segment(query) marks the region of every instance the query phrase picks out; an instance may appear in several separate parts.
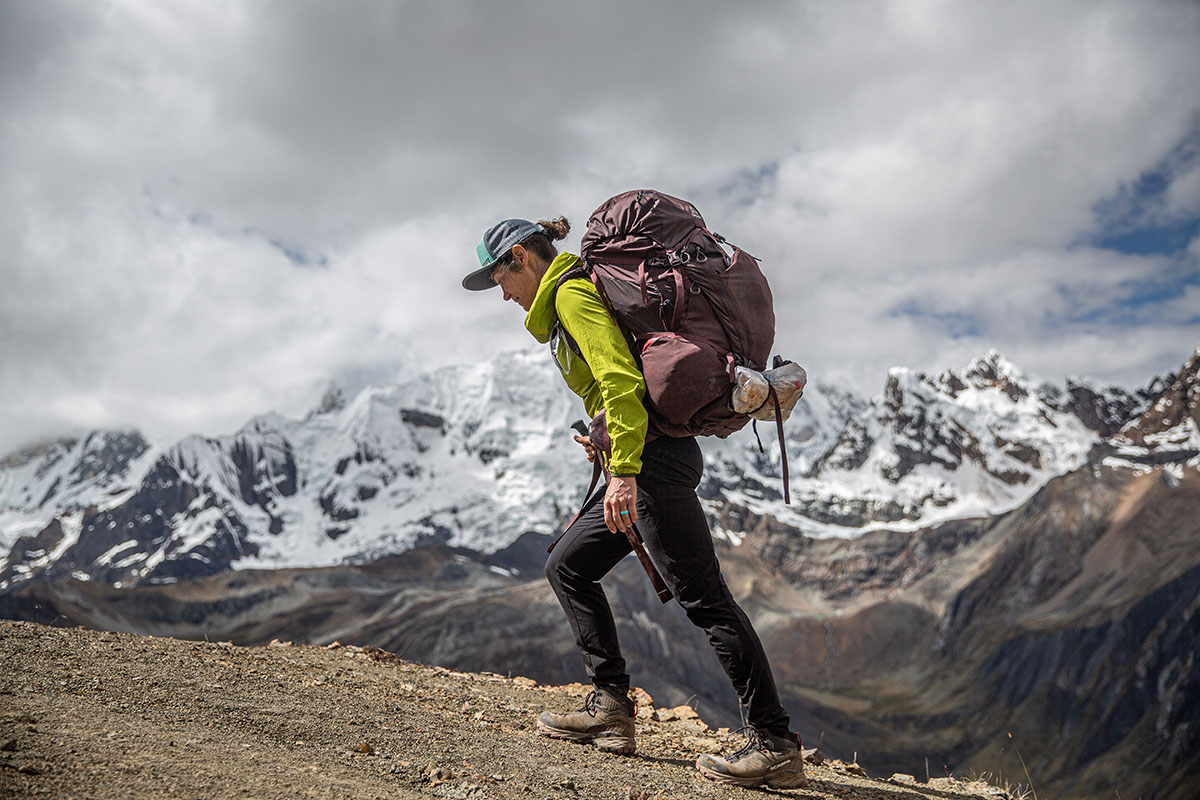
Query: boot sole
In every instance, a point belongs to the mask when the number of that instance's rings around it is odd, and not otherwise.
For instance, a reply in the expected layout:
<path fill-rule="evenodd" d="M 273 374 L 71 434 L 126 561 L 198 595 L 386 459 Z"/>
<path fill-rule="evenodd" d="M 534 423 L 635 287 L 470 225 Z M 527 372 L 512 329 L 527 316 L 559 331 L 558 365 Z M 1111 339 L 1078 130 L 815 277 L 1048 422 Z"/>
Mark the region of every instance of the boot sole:
<path fill-rule="evenodd" d="M 624 755 L 633 755 L 636 751 L 636 741 L 631 737 L 625 737 L 610 733 L 583 733 L 576 731 L 569 731 L 552 727 L 538 720 L 537 727 L 539 733 L 548 737 L 569 741 L 580 744 L 592 744 L 601 751 Z"/>
<path fill-rule="evenodd" d="M 696 765 L 697 770 L 705 777 L 718 782 L 750 788 L 764 786 L 770 788 L 805 788 L 808 784 L 808 780 L 802 769 L 798 770 L 782 770 L 757 778 L 744 778 L 717 772 L 703 766 L 698 761 Z"/>

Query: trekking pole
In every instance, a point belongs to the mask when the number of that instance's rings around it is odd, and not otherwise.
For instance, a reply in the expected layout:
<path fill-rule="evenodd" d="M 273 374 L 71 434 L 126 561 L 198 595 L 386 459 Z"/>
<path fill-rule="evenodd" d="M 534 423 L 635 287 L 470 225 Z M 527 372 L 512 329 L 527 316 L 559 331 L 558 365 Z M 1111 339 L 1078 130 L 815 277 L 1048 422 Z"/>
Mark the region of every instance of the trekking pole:
<path fill-rule="evenodd" d="M 665 604 L 673 598 L 673 594 L 658 571 L 645 548 L 640 534 L 635 524 L 624 534 L 647 575 L 661 602 Z M 546 552 L 550 552 L 566 532 L 574 523 L 589 504 L 588 501 L 598 482 L 601 470 L 599 454 L 596 454 L 592 481 L 585 495 L 584 503 L 561 535 L 551 543 Z M 587 437 L 590 433 L 583 420 L 577 420 L 570 426 L 582 436 Z"/>
<path fill-rule="evenodd" d="M 673 595 L 650 558 L 645 548 L 636 524 L 632 524 L 630 530 L 625 531 L 625 535 L 652 584 L 661 602 L 665 604 L 673 599 Z"/>

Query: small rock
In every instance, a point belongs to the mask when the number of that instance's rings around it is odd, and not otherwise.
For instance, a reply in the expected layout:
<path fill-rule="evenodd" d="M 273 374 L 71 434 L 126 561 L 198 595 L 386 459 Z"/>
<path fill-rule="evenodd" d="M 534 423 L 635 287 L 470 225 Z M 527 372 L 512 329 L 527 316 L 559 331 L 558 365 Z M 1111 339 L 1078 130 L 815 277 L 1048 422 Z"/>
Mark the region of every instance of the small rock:
<path fill-rule="evenodd" d="M 10 752 L 17 750 L 17 739 L 9 739 L 0 746 L 0 751 Z"/>
<path fill-rule="evenodd" d="M 448 769 L 440 767 L 434 767 L 430 766 L 425 770 L 426 776 L 433 782 L 444 782 L 453 780 L 456 777 L 455 773 Z"/>
<path fill-rule="evenodd" d="M 40 770 L 33 766 L 27 764 L 18 767 L 17 771 L 21 773 L 34 776 L 42 774 Z"/>
<path fill-rule="evenodd" d="M 687 737 L 683 739 L 683 745 L 689 749 L 698 752 L 719 752 L 722 748 L 722 743 L 716 739 L 705 737 Z"/>
<path fill-rule="evenodd" d="M 574 790 L 577 788 L 575 783 L 571 780 L 561 780 L 555 785 L 559 788 L 566 790 Z"/>
<path fill-rule="evenodd" d="M 361 741 L 356 745 L 355 750 L 357 752 L 369 755 L 375 753 L 372 745 L 365 741 Z"/>
<path fill-rule="evenodd" d="M 273 638 L 269 643 L 268 646 L 273 647 L 287 647 L 292 646 L 292 641 L 282 641 L 277 638 Z M 224 646 L 225 646 L 225 643 L 220 643 Z"/>
<path fill-rule="evenodd" d="M 865 769 L 856 762 L 845 766 L 846 772 L 865 778 L 868 777 Z"/>
<path fill-rule="evenodd" d="M 335 640 L 327 645 L 326 644 L 325 649 L 329 649 L 331 650 L 341 648 L 342 646 L 340 642 Z"/>
<path fill-rule="evenodd" d="M 699 719 L 698 713 L 689 705 L 684 705 L 676 706 L 671 710 L 679 720 L 695 720 Z"/>
<path fill-rule="evenodd" d="M 527 677 L 521 676 L 517 676 L 512 679 L 513 683 L 518 686 L 529 688 L 537 685 L 537 682 Z"/>
<path fill-rule="evenodd" d="M 676 719 L 676 714 L 670 709 L 662 708 L 654 710 L 652 717 L 655 721 L 666 722 Z"/>
<path fill-rule="evenodd" d="M 888 779 L 892 782 L 902 784 L 915 784 L 916 780 L 915 777 L 909 774 L 899 773 L 895 773 Z"/>
<path fill-rule="evenodd" d="M 807 749 L 802 749 L 802 758 L 809 763 L 816 765 L 820 765 L 824 762 L 820 753 L 819 748 L 811 748 Z"/>

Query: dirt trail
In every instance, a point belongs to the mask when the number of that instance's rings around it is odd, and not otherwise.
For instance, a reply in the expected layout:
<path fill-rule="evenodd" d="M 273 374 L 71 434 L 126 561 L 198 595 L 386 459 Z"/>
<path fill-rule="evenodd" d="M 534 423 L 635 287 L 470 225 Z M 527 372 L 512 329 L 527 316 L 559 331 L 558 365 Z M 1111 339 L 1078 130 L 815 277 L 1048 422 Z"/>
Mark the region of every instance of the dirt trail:
<path fill-rule="evenodd" d="M 1003 792 L 983 784 L 946 780 L 915 784 L 866 779 L 838 762 L 811 765 L 809 789 L 772 793 L 719 786 L 701 777 L 692 766 L 699 752 L 740 745 L 740 737 L 708 729 L 685 709 L 654 712 L 643 703 L 636 756 L 622 757 L 536 735 L 532 722 L 537 710 L 576 708 L 586 687 L 537 687 L 529 679 L 457 672 L 405 662 L 376 649 L 299 646 L 244 647 L 0 621 L 0 797 L 109 798 L 529 798 L 630 800 L 783 796 L 861 800 L 1004 797 Z"/>

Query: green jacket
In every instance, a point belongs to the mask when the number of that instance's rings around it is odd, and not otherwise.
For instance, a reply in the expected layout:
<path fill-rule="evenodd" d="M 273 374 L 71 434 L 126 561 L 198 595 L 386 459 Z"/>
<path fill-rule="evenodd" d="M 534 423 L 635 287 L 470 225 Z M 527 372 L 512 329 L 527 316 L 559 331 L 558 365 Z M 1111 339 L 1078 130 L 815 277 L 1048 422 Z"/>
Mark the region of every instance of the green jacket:
<path fill-rule="evenodd" d="M 619 476 L 639 475 L 648 422 L 647 413 L 642 401 L 646 390 L 645 381 L 623 335 L 609 314 L 594 285 L 587 279 L 568 280 L 558 291 L 556 302 L 551 302 L 557 280 L 578 262 L 578 256 L 563 252 L 556 257 L 543 277 L 525 321 L 526 328 L 541 344 L 550 342 L 556 322 L 560 322 L 577 344 L 583 355 L 581 360 L 561 338 L 557 344 L 556 357 L 569 388 L 582 398 L 588 415 L 593 417 L 604 408 L 613 454 L 607 465 L 609 472 Z"/>

